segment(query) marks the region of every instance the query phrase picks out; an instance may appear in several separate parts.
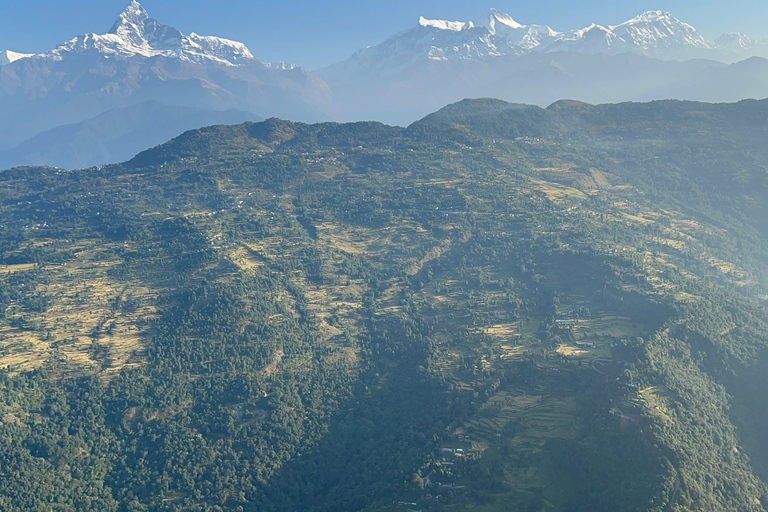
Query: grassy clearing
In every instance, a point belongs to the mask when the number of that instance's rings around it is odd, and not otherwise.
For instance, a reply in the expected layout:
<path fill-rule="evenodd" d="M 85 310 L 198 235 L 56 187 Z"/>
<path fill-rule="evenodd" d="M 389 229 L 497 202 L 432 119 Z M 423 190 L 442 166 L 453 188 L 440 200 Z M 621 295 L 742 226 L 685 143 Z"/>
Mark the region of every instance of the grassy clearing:
<path fill-rule="evenodd" d="M 644 405 L 648 408 L 652 415 L 661 417 L 667 421 L 672 421 L 670 414 L 672 404 L 677 398 L 674 392 L 663 386 L 653 386 L 641 390 L 638 394 L 639 398 L 645 401 Z"/>
<path fill-rule="evenodd" d="M 34 291 L 33 296 L 47 297 L 50 303 L 44 310 L 25 310 L 20 304 L 6 311 L 7 322 L 0 324 L 0 367 L 8 367 L 13 372 L 26 371 L 38 368 L 52 358 L 65 362 L 73 369 L 86 369 L 99 371 L 107 378 L 127 366 L 134 366 L 141 360 L 151 333 L 148 326 L 158 313 L 153 301 L 159 292 L 145 286 L 125 284 L 109 276 L 109 271 L 120 261 L 107 259 L 108 252 L 97 244 L 79 246 L 78 257 L 61 266 L 46 268 L 46 278 Z"/>
<path fill-rule="evenodd" d="M 702 226 L 697 222 L 693 220 L 683 219 L 674 219 L 672 225 L 676 228 L 683 230 L 699 231 L 703 230 Z"/>
<path fill-rule="evenodd" d="M 679 250 L 683 250 L 686 246 L 685 242 L 678 240 L 668 238 L 654 237 L 653 236 L 652 241 L 658 244 L 666 245 L 675 249 Z"/>
<path fill-rule="evenodd" d="M 588 353 L 585 349 L 578 346 L 567 344 L 560 344 L 557 349 L 557 353 L 570 357 L 586 355 Z"/>
<path fill-rule="evenodd" d="M 501 432 L 507 431 L 503 436 L 513 447 L 538 449 L 550 438 L 573 438 L 577 433 L 574 428 L 575 402 L 571 397 L 560 397 L 500 391 L 488 399 L 475 417 L 467 421 L 462 427 L 463 431 L 469 434 L 475 439 L 481 439 L 490 444 L 500 437 Z"/>
<path fill-rule="evenodd" d="M 678 292 L 674 294 L 674 301 L 682 303 L 693 303 L 701 300 L 701 297 L 685 292 Z"/>
<path fill-rule="evenodd" d="M 365 254 L 370 252 L 370 246 L 372 242 L 370 234 L 367 230 L 360 229 L 358 230 L 346 227 L 343 227 L 339 224 L 326 222 L 317 225 L 316 227 L 319 239 L 326 242 L 338 250 L 351 254 Z"/>
<path fill-rule="evenodd" d="M 246 247 L 241 247 L 230 251 L 229 254 L 230 259 L 239 267 L 243 270 L 252 270 L 257 269 L 264 265 L 263 261 L 257 257 L 253 250 Z"/>
<path fill-rule="evenodd" d="M 626 220 L 639 223 L 645 225 L 653 224 L 657 221 L 645 217 L 641 214 L 635 215 L 624 213 L 623 215 Z"/>
<path fill-rule="evenodd" d="M 591 177 L 596 184 L 600 188 L 607 188 L 612 187 L 605 173 L 595 168 L 590 168 L 589 171 Z"/>
<path fill-rule="evenodd" d="M 543 499 L 543 507 L 535 510 L 560 510 L 575 490 L 550 485 L 550 476 L 552 461 L 544 447 L 552 440 L 578 441 L 579 433 L 577 404 L 573 396 L 554 390 L 548 386 L 532 392 L 501 390 L 490 397 L 478 412 L 455 431 L 453 436 L 466 435 L 470 437 L 471 450 L 479 456 L 481 463 L 494 473 L 494 479 L 501 479 L 505 488 L 514 489 L 514 493 L 482 491 L 483 499 L 473 499 L 471 505 L 449 506 L 447 510 L 467 510 L 491 512 L 514 510 L 522 510 L 529 506 L 532 498 L 540 495 Z M 474 482 L 467 482 L 470 488 Z"/>
<path fill-rule="evenodd" d="M 734 264 L 730 262 L 726 261 L 713 257 L 709 257 L 707 261 L 713 267 L 723 274 L 728 275 L 734 277 L 738 279 L 742 279 L 746 276 L 746 272 L 742 269 L 738 267 Z"/>
<path fill-rule="evenodd" d="M 560 203 L 565 199 L 578 199 L 583 200 L 587 198 L 587 195 L 582 191 L 575 188 L 540 180 L 531 179 L 531 181 L 539 191 L 543 192 L 549 200 L 555 203 Z"/>
<path fill-rule="evenodd" d="M 630 336 L 637 336 L 642 332 L 643 328 L 641 324 L 635 323 L 632 319 L 628 317 L 609 314 L 604 314 L 590 318 L 580 320 L 577 326 L 578 332 L 582 334 L 585 339 L 597 336 L 611 336 L 615 337 Z"/>
<path fill-rule="evenodd" d="M 0 265 L 0 274 L 11 274 L 19 272 L 25 272 L 33 270 L 38 266 L 33 263 L 26 263 L 24 264 L 4 265 Z"/>
<path fill-rule="evenodd" d="M 482 332 L 494 337 L 502 339 L 506 339 L 514 337 L 519 335 L 519 323 L 506 323 L 502 324 L 498 324 L 482 328 Z"/>

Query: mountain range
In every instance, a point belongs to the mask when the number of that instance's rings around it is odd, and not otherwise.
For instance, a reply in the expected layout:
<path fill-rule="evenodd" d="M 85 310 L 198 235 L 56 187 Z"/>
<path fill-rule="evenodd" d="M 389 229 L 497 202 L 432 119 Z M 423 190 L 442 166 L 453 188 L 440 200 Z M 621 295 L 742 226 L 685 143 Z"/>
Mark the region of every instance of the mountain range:
<path fill-rule="evenodd" d="M 650 11 L 616 26 L 591 25 L 583 29 L 559 32 L 546 25 L 524 25 L 498 10 L 490 10 L 480 21 L 459 22 L 421 18 L 413 28 L 394 35 L 381 43 L 358 51 L 346 60 L 316 71 L 345 102 L 337 102 L 337 114 L 347 119 L 373 118 L 395 123 L 419 117 L 448 103 L 466 97 L 490 97 L 545 106 L 563 97 L 594 103 L 652 100 L 670 98 L 709 101 L 731 101 L 768 95 L 768 62 L 759 55 L 768 55 L 768 45 L 741 34 L 728 34 L 709 42 L 692 26 L 663 11 Z"/>
<path fill-rule="evenodd" d="M 92 133 L 94 150 L 79 147 L 82 158 L 72 159 L 64 151 L 40 147 L 41 133 L 85 123 L 98 124 L 97 116 L 107 113 L 130 116 L 133 124 L 146 112 L 146 102 L 206 112 L 212 121 L 217 113 L 233 109 L 260 117 L 276 116 L 298 120 L 375 120 L 405 125 L 449 103 L 468 97 L 490 97 L 545 106 L 564 97 L 594 103 L 653 100 L 670 98 L 720 102 L 768 96 L 768 44 L 741 34 L 726 34 L 709 42 L 694 27 L 663 11 L 649 11 L 618 25 L 592 25 L 577 30 L 559 31 L 546 25 L 522 24 L 506 13 L 492 9 L 477 21 L 454 21 L 420 18 L 413 27 L 372 46 L 357 51 L 348 59 L 312 72 L 290 63 L 261 63 L 242 43 L 218 37 L 185 34 L 150 17 L 140 3 L 133 1 L 105 34 L 90 33 L 74 37 L 50 51 L 34 55 L 9 51 L 0 52 L 0 109 L 6 114 L 0 121 L 0 167 L 35 164 L 69 166 L 78 162 L 107 163 L 127 153 L 103 151 L 106 146 L 138 147 L 110 131 Z M 167 134 L 197 127 L 182 123 L 158 132 L 149 118 L 135 128 L 145 134 L 143 141 L 155 146 L 167 139 Z"/>
<path fill-rule="evenodd" d="M 16 147 L 42 132 L 62 126 L 81 123 L 116 108 L 127 114 L 138 105 L 148 101 L 159 102 L 169 106 L 191 108 L 213 112 L 235 109 L 259 114 L 309 120 L 323 118 L 322 109 L 330 96 L 326 84 L 300 67 L 268 66 L 254 58 L 244 45 L 218 37 L 187 35 L 150 17 L 140 4 L 134 1 L 117 19 L 106 34 L 87 34 L 74 37 L 48 52 L 31 56 L 10 52 L 3 52 L 5 64 L 0 67 L 0 109 L 4 114 L 0 123 L 0 150 L 9 150 L 18 157 L 3 164 L 35 163 L 34 159 L 25 158 Z M 167 131 L 149 138 L 156 145 L 167 139 Z M 154 130 L 152 120 L 143 125 L 150 135 Z M 176 133 L 192 127 L 180 124 Z M 44 162 L 55 165 L 57 160 Z"/>
<path fill-rule="evenodd" d="M 415 27 L 395 35 L 380 44 L 360 50 L 349 59 L 321 70 L 320 74 L 336 80 L 345 79 L 349 80 L 368 75 L 392 76 L 412 64 L 423 62 L 424 58 L 434 61 L 487 61 L 510 56 L 520 56 L 535 53 L 551 54 L 562 52 L 592 55 L 596 54 L 615 55 L 631 53 L 664 60 L 688 60 L 694 58 L 704 58 L 726 62 L 731 62 L 757 55 L 768 55 L 768 43 L 756 41 L 742 34 L 725 34 L 713 42 L 707 41 L 694 27 L 663 11 L 649 11 L 616 26 L 591 25 L 583 29 L 559 32 L 546 25 L 522 25 L 505 13 L 492 9 L 478 22 L 457 22 L 421 18 Z"/>

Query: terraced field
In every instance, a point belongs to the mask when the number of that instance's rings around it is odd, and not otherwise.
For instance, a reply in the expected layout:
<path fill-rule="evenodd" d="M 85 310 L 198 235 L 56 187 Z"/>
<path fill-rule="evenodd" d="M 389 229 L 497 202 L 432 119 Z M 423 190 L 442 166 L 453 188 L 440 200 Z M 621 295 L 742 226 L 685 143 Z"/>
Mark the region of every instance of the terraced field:
<path fill-rule="evenodd" d="M 768 493 L 760 468 L 768 465 L 761 438 L 768 413 L 752 391 L 764 388 L 768 324 L 765 320 L 768 246 L 760 219 L 764 207 L 742 197 L 763 186 L 764 171 L 751 156 L 765 150 L 726 115 L 713 133 L 699 123 L 681 151 L 674 141 L 689 125 L 737 107 L 666 104 L 596 107 L 566 103 L 544 110 L 478 100 L 454 106 L 406 129 L 372 123 L 303 125 L 278 120 L 190 132 L 125 164 L 77 171 L 24 168 L 0 172 L 0 301 L 5 315 L 0 320 L 0 456 L 0 509 L 37 511 L 56 504 L 63 510 L 251 510 L 593 511 L 764 510 Z M 709 152 L 718 145 L 743 148 L 728 155 L 755 176 L 747 188 L 730 180 L 727 165 Z M 655 111 L 653 128 L 629 114 L 644 107 Z M 681 107 L 697 115 L 676 115 Z"/>

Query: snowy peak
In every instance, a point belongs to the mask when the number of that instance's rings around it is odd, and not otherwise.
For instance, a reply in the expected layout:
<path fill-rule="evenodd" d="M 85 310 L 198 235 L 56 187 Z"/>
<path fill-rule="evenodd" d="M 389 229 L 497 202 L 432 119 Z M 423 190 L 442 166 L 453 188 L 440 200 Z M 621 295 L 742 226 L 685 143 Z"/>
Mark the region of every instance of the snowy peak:
<path fill-rule="evenodd" d="M 428 19 L 422 16 L 419 20 L 419 26 L 423 27 L 427 27 L 456 32 L 482 27 L 492 34 L 496 34 L 497 30 L 516 30 L 525 28 L 525 25 L 520 24 L 509 15 L 501 11 L 494 9 L 490 9 L 477 23 L 471 22 L 451 21 L 432 19 Z"/>
<path fill-rule="evenodd" d="M 559 32 L 546 25 L 522 24 L 509 15 L 496 9 L 491 9 L 477 22 L 450 21 L 420 17 L 417 28 L 396 35 L 377 45 L 356 52 L 352 59 L 356 64 L 341 66 L 346 74 L 353 73 L 352 69 L 361 65 L 379 71 L 387 69 L 397 70 L 415 64 L 425 57 L 436 61 L 489 59 L 502 56 L 561 51 L 591 54 L 604 53 L 608 54 L 633 53 L 663 59 L 718 58 L 721 45 L 707 41 L 690 25 L 679 20 L 666 11 L 649 11 L 616 26 L 593 24 L 581 29 Z M 728 45 L 740 44 L 729 41 Z M 745 38 L 743 45 L 749 44 Z"/>
<path fill-rule="evenodd" d="M 652 56 L 660 56 L 666 52 L 678 53 L 713 49 L 714 45 L 705 40 L 692 26 L 677 19 L 667 12 L 659 11 L 648 11 L 615 27 L 610 27 L 613 33 L 624 41 L 628 45 L 630 50 Z"/>
<path fill-rule="evenodd" d="M 654 59 L 669 60 L 711 59 L 726 62 L 736 62 L 753 55 L 768 55 L 768 41 L 755 42 L 741 35 L 727 35 L 715 42 L 707 41 L 695 28 L 664 11 L 648 11 L 618 25 L 595 24 L 569 31 L 557 31 L 546 25 L 525 24 L 496 9 L 491 9 L 474 22 L 421 18 L 416 26 L 392 36 L 380 43 L 357 51 L 348 59 L 317 71 L 332 83 L 377 83 L 383 80 L 393 80 L 420 74 L 426 65 L 431 69 L 441 69 L 439 62 L 454 62 L 469 61 L 489 63 L 497 59 L 505 59 L 539 53 L 546 54 L 559 52 L 586 55 L 605 55 L 636 54 Z"/>
<path fill-rule="evenodd" d="M 419 26 L 427 28 L 434 28 L 440 30 L 459 32 L 467 28 L 472 28 L 473 24 L 470 22 L 466 23 L 464 22 L 440 20 L 429 19 L 422 17 L 419 18 Z"/>
<path fill-rule="evenodd" d="M 0 51 L 0 66 L 12 63 L 17 61 L 23 59 L 33 56 L 33 54 L 28 54 L 20 53 L 8 50 Z"/>
<path fill-rule="evenodd" d="M 490 9 L 482 19 L 477 23 L 470 21 L 466 22 L 441 20 L 437 19 L 430 19 L 423 17 L 419 17 L 419 27 L 432 28 L 455 32 L 459 32 L 475 28 L 482 27 L 492 34 L 496 33 L 497 29 L 504 30 L 515 30 L 525 28 L 525 26 L 517 22 L 509 15 L 495 9 Z"/>
<path fill-rule="evenodd" d="M 652 10 L 641 14 L 638 16 L 621 24 L 622 25 L 629 25 L 641 23 L 669 23 L 680 22 L 670 15 L 670 13 L 658 10 L 654 11 Z"/>
<path fill-rule="evenodd" d="M 715 40 L 716 50 L 722 60 L 726 62 L 738 62 L 755 56 L 768 58 L 768 39 L 756 40 L 740 33 L 727 33 L 722 35 Z"/>
<path fill-rule="evenodd" d="M 727 33 L 722 35 L 715 40 L 715 43 L 719 48 L 727 50 L 747 50 L 753 48 L 757 43 L 757 41 L 741 33 Z"/>
<path fill-rule="evenodd" d="M 221 60 L 225 63 L 236 65 L 257 61 L 249 50 L 243 43 L 213 36 L 202 36 L 193 32 L 188 36 L 182 38 L 184 56 L 196 56 L 202 59 Z"/>
<path fill-rule="evenodd" d="M 117 55 L 123 57 L 155 57 L 160 56 L 200 63 L 210 62 L 228 66 L 235 66 L 257 62 L 244 44 L 226 39 L 212 36 L 201 36 L 194 33 L 187 36 L 171 26 L 166 25 L 151 17 L 138 1 L 133 0 L 119 16 L 106 34 L 87 34 L 75 37 L 44 55 L 55 60 L 61 60 L 68 54 L 74 53 L 93 52 L 107 56 Z"/>
<path fill-rule="evenodd" d="M 143 32 L 143 26 L 146 21 L 151 19 L 148 13 L 138 2 L 134 0 L 118 17 L 111 28 L 108 33 L 119 35 L 125 37 L 134 34 L 139 34 Z"/>
<path fill-rule="evenodd" d="M 525 26 L 519 23 L 506 13 L 491 8 L 484 18 L 485 23 L 483 25 L 487 27 L 491 33 L 495 34 L 498 26 L 500 28 L 506 28 L 514 30 L 524 28 Z"/>
<path fill-rule="evenodd" d="M 147 12 L 138 2 L 134 0 L 122 14 L 117 19 L 108 33 L 116 35 L 126 42 L 141 47 L 147 47 L 160 49 L 171 48 L 180 44 L 183 36 L 179 31 L 172 27 L 165 25 L 150 17 Z"/>
<path fill-rule="evenodd" d="M 706 41 L 692 26 L 680 21 L 665 11 L 649 11 L 616 26 L 591 25 L 583 29 L 571 31 L 558 38 L 554 43 L 547 47 L 544 51 L 564 51 L 593 54 L 602 53 L 614 54 L 623 53 L 636 53 L 650 57 L 666 59 L 687 59 L 695 57 L 707 57 L 716 46 Z"/>

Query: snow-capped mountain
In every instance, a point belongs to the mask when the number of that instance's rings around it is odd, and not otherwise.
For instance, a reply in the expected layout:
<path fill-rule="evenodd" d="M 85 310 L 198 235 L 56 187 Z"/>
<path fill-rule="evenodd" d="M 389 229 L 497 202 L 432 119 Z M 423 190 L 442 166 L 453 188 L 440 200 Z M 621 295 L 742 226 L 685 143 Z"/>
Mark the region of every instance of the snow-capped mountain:
<path fill-rule="evenodd" d="M 40 133 L 59 126 L 76 124 L 114 109 L 120 109 L 152 100 L 166 105 L 216 110 L 237 109 L 265 117 L 273 116 L 310 121 L 325 119 L 324 108 L 330 97 L 327 83 L 300 67 L 286 64 L 268 66 L 256 59 L 244 44 L 219 37 L 183 33 L 152 18 L 138 2 L 133 0 L 105 34 L 90 33 L 77 36 L 44 53 L 31 55 L 4 52 L 6 63 L 0 67 L 0 133 L 0 150 L 10 149 Z"/>
<path fill-rule="evenodd" d="M 67 54 L 93 51 L 104 55 L 153 57 L 159 56 L 184 60 L 199 63 L 212 62 L 232 66 L 254 62 L 256 60 L 244 44 L 226 39 L 212 36 L 201 36 L 194 33 L 184 35 L 176 29 L 151 18 L 147 12 L 138 2 L 134 0 L 118 18 L 106 34 L 87 34 L 78 36 L 64 43 L 49 53 L 48 57 L 56 59 L 66 58 Z"/>
<path fill-rule="evenodd" d="M 477 24 L 481 28 L 486 30 L 489 36 L 488 40 L 497 50 L 500 55 L 510 54 L 523 54 L 541 47 L 546 47 L 563 35 L 546 25 L 524 25 L 519 23 L 509 15 L 495 9 L 491 9 Z"/>
<path fill-rule="evenodd" d="M 481 20 L 464 22 L 429 19 L 421 17 L 415 27 L 393 36 L 378 45 L 357 51 L 347 60 L 318 71 L 321 76 L 327 76 L 336 81 L 364 79 L 369 75 L 393 76 L 414 65 L 419 66 L 425 57 L 432 61 L 481 60 L 508 55 L 521 55 L 554 42 L 561 34 L 546 26 L 520 24 L 507 14 L 491 9 Z"/>
<path fill-rule="evenodd" d="M 745 75 L 766 74 L 765 59 L 757 59 L 750 68 L 726 65 L 754 56 L 768 56 L 768 47 L 742 36 L 725 36 L 714 42 L 708 41 L 690 25 L 663 11 L 649 11 L 618 25 L 593 24 L 577 30 L 559 31 L 547 25 L 524 24 L 505 13 L 492 9 L 477 21 L 460 21 L 420 18 L 416 25 L 377 44 L 358 51 L 346 60 L 317 71 L 333 88 L 339 115 L 346 119 L 374 118 L 397 123 L 415 119 L 445 104 L 469 97 L 494 97 L 513 102 L 535 103 L 542 106 L 565 97 L 590 102 L 639 101 L 668 98 L 725 101 L 768 95 L 768 77 L 744 81 Z"/>
<path fill-rule="evenodd" d="M 0 53 L 0 66 L 12 63 L 19 60 L 32 56 L 34 54 L 28 54 L 20 53 L 8 50 L 2 50 Z"/>
<path fill-rule="evenodd" d="M 358 51 L 346 62 L 329 67 L 329 76 L 353 64 L 371 66 L 392 71 L 407 63 L 413 63 L 427 56 L 430 60 L 484 59 L 512 55 L 522 55 L 533 52 L 548 52 L 563 51 L 596 54 L 635 53 L 656 58 L 677 59 L 707 56 L 717 49 L 717 44 L 708 42 L 691 26 L 662 11 L 650 11 L 616 26 L 591 25 L 582 29 L 559 32 L 546 25 L 524 25 L 505 13 L 491 9 L 479 22 L 461 22 L 420 18 L 417 26 L 390 38 L 378 45 Z M 396 61 L 398 65 L 384 64 L 386 60 Z M 348 68 L 347 74 L 356 73 Z"/>
<path fill-rule="evenodd" d="M 705 51 L 714 49 L 715 45 L 705 40 L 694 27 L 675 18 L 668 13 L 660 11 L 649 11 L 635 18 L 614 27 L 610 27 L 611 33 L 627 44 L 626 51 L 661 58 L 684 56 L 688 53 L 694 54 L 698 51 Z"/>
<path fill-rule="evenodd" d="M 721 49 L 742 51 L 751 49 L 757 45 L 758 41 L 747 36 L 747 35 L 740 33 L 726 33 L 717 38 L 715 41 L 716 46 Z"/>
<path fill-rule="evenodd" d="M 34 55 L 5 51 L 0 54 L 0 166 L 6 154 L 6 162 L 41 162 L 57 165 L 57 153 L 65 161 L 64 146 L 97 147 L 82 141 L 118 118 L 125 129 L 120 133 L 100 134 L 102 152 L 76 157 L 85 162 L 96 162 L 105 154 L 117 154 L 115 142 L 145 132 L 159 140 L 173 127 L 187 126 L 198 119 L 230 119 L 220 113 L 228 110 L 300 120 L 376 120 L 404 125 L 446 105 L 468 97 L 490 97 L 545 106 L 563 98 L 594 102 L 644 101 L 667 98 L 725 101 L 768 96 L 768 59 L 768 43 L 732 33 L 708 42 L 696 29 L 663 11 L 650 11 L 618 25 L 593 24 L 576 30 L 558 31 L 547 25 L 523 24 L 508 14 L 492 9 L 475 21 L 452 21 L 420 17 L 414 26 L 313 74 L 293 63 L 261 63 L 244 44 L 219 37 L 184 33 L 153 18 L 134 0 L 105 33 L 80 34 L 49 51 Z M 162 133 L 151 119 L 155 112 L 175 120 Z M 75 142 L 37 148 L 53 138 Z"/>
<path fill-rule="evenodd" d="M 585 53 L 603 53 L 607 54 L 634 53 L 656 58 L 683 60 L 698 57 L 712 57 L 717 45 L 706 40 L 690 25 L 679 20 L 668 13 L 660 11 L 649 11 L 616 26 L 605 26 L 593 24 L 586 28 L 569 32 L 556 39 L 552 44 L 539 48 L 542 52 L 567 51 Z"/>

